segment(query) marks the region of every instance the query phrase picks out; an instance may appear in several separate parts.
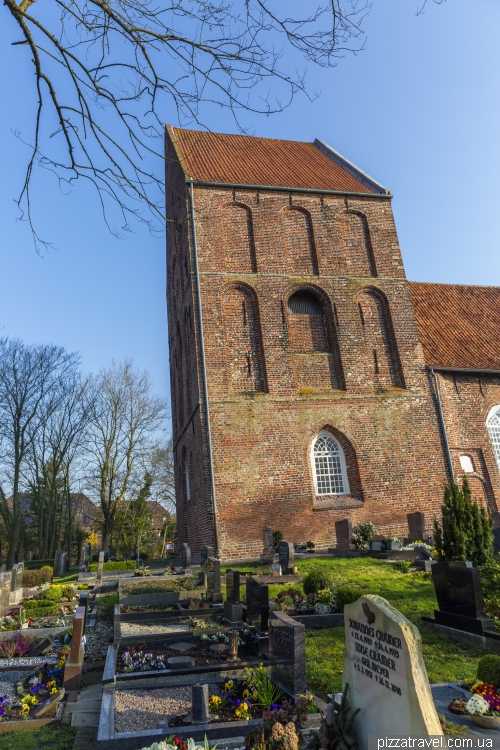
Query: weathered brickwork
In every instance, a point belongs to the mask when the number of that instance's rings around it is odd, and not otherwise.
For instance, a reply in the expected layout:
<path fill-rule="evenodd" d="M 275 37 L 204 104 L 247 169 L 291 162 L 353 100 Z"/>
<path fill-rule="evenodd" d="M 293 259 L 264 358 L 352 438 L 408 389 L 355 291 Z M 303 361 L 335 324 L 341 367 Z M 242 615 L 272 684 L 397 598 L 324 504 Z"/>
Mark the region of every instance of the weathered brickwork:
<path fill-rule="evenodd" d="M 429 523 L 440 507 L 447 470 L 434 397 L 415 320 L 389 199 L 372 195 L 354 196 L 194 185 L 196 233 L 220 548 L 223 560 L 258 556 L 262 551 L 262 532 L 267 525 L 282 530 L 287 540 L 297 542 L 312 540 L 320 547 L 334 545 L 336 520 L 371 521 L 379 532 L 407 535 L 406 513 L 424 510 Z M 180 543 L 188 541 L 196 555 L 205 543 L 214 544 L 214 523 L 205 414 L 194 261 L 193 231 L 186 178 L 167 134 L 167 248 L 169 333 L 174 443 Z M 452 377 L 442 376 L 442 395 L 452 450 L 460 476 L 460 452 L 466 452 L 477 465 L 478 485 L 492 508 L 500 490 L 498 471 L 484 423 L 489 408 L 500 401 L 500 381 L 479 382 L 464 377 L 456 388 Z M 320 430 L 328 430 L 343 448 L 350 494 L 316 495 L 310 451 Z"/>

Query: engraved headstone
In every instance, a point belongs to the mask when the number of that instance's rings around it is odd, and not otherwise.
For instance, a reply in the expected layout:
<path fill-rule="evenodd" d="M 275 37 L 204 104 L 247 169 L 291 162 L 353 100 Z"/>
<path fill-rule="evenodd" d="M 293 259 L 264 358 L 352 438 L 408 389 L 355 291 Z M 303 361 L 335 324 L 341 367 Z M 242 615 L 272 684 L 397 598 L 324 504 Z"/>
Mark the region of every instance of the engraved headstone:
<path fill-rule="evenodd" d="M 279 562 L 273 562 L 271 566 L 271 574 L 281 576 L 282 574 L 282 568 Z"/>
<path fill-rule="evenodd" d="M 336 544 L 336 550 L 347 551 L 351 550 L 352 528 L 352 523 L 351 519 L 343 519 L 335 522 Z"/>
<path fill-rule="evenodd" d="M 22 579 L 24 571 L 24 562 L 22 562 L 17 564 L 13 565 L 12 569 L 11 580 L 11 591 L 13 592 L 17 591 L 22 588 Z"/>
<path fill-rule="evenodd" d="M 201 562 L 202 564 L 208 560 L 209 558 L 214 556 L 214 551 L 212 546 L 207 545 L 203 545 L 201 551 Z"/>
<path fill-rule="evenodd" d="M 484 630 L 494 629 L 494 621 L 486 617 L 484 610 L 484 604 L 479 569 L 473 567 L 472 562 L 458 561 L 452 562 L 434 563 L 431 569 L 439 610 L 435 610 L 435 622 L 443 625 L 473 633 L 482 634 Z"/>
<path fill-rule="evenodd" d="M 221 565 L 220 560 L 214 557 L 208 558 L 207 577 L 207 598 L 214 604 L 222 604 L 223 600 L 221 590 L 221 575 L 220 571 Z"/>
<path fill-rule="evenodd" d="M 97 579 L 98 582 L 102 582 L 103 573 L 103 569 L 105 557 L 105 552 L 101 550 L 99 553 Z"/>
<path fill-rule="evenodd" d="M 269 610 L 269 594 L 268 585 L 260 583 L 251 576 L 246 576 L 247 622 L 254 624 L 257 630 L 261 633 L 267 633 L 268 628 Z"/>
<path fill-rule="evenodd" d="M 0 617 L 4 617 L 10 609 L 11 579 L 11 572 L 4 572 L 0 574 Z"/>
<path fill-rule="evenodd" d="M 52 646 L 53 640 L 53 636 L 49 635 L 44 638 L 32 647 L 32 648 L 27 654 L 27 656 L 33 657 L 37 656 L 41 656 L 44 652 Z"/>
<path fill-rule="evenodd" d="M 240 571 L 238 570 L 228 569 L 226 572 L 226 599 L 233 603 L 240 603 Z"/>
<path fill-rule="evenodd" d="M 181 565 L 185 570 L 189 570 L 191 565 L 191 549 L 187 543 L 183 543 L 181 547 Z"/>
<path fill-rule="evenodd" d="M 272 679 L 292 694 L 300 694 L 306 692 L 306 665 L 305 642 L 305 625 L 299 622 L 282 612 L 272 612 L 269 618 L 269 654 L 271 659 L 280 659 L 282 663 L 272 666 Z"/>
<path fill-rule="evenodd" d="M 60 547 L 56 550 L 53 567 L 53 577 L 58 578 L 62 576 L 61 559 L 62 555 L 62 551 Z"/>
<path fill-rule="evenodd" d="M 413 543 L 419 541 L 424 541 L 425 537 L 425 514 L 422 512 L 415 512 L 407 514 L 408 527 L 409 529 L 408 543 Z"/>
<path fill-rule="evenodd" d="M 279 561 L 282 571 L 284 575 L 293 573 L 292 572 L 294 557 L 294 547 L 292 543 L 284 540 L 280 541 L 278 549 Z"/>
<path fill-rule="evenodd" d="M 352 732 L 360 750 L 368 750 L 368 734 L 380 737 L 401 735 L 418 737 L 443 734 L 432 696 L 422 654 L 421 637 L 416 627 L 382 597 L 367 594 L 344 608 L 346 645 L 343 675 L 343 686 L 349 685 L 347 697 L 352 709 L 361 709 L 354 719 Z"/>

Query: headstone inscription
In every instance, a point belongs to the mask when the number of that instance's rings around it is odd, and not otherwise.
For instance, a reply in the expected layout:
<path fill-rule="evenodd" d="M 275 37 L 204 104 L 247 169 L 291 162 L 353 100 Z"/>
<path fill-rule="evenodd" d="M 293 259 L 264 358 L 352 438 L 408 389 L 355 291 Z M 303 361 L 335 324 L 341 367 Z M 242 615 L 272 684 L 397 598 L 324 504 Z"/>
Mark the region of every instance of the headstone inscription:
<path fill-rule="evenodd" d="M 305 643 L 305 625 L 299 622 L 282 612 L 271 612 L 269 619 L 269 654 L 271 659 L 280 659 L 281 663 L 272 665 L 271 673 L 273 681 L 278 683 L 291 694 L 303 694 L 306 690 L 306 666 Z"/>
<path fill-rule="evenodd" d="M 242 623 L 243 619 L 243 607 L 240 601 L 240 571 L 231 569 L 226 570 L 226 600 L 224 603 L 224 618 L 230 625 L 234 627 Z"/>
<path fill-rule="evenodd" d="M 97 580 L 98 582 L 102 582 L 103 574 L 103 569 L 105 557 L 105 553 L 102 549 L 99 553 L 98 564 L 97 576 Z"/>
<path fill-rule="evenodd" d="M 431 569 L 439 610 L 435 610 L 435 619 L 425 617 L 421 619 L 468 632 L 481 634 L 485 631 L 494 630 L 494 621 L 486 617 L 484 610 L 484 604 L 479 569 L 473 567 L 472 562 L 458 561 L 450 562 L 434 563 Z"/>
<path fill-rule="evenodd" d="M 278 549 L 279 561 L 282 571 L 283 575 L 291 574 L 293 565 L 294 557 L 294 547 L 292 543 L 284 540 L 280 541 Z"/>
<path fill-rule="evenodd" d="M 221 589 L 221 575 L 220 571 L 221 565 L 220 560 L 214 557 L 210 557 L 207 561 L 207 598 L 214 604 L 222 604 L 223 600 Z"/>
<path fill-rule="evenodd" d="M 409 529 L 408 543 L 412 543 L 425 540 L 425 514 L 422 512 L 416 512 L 407 514 L 408 527 Z"/>
<path fill-rule="evenodd" d="M 257 630 L 261 634 L 265 634 L 268 630 L 269 608 L 269 594 L 268 585 L 259 583 L 251 576 L 246 576 L 246 583 L 247 620 L 250 624 L 254 624 Z"/>
<path fill-rule="evenodd" d="M 0 574 L 0 617 L 4 617 L 10 609 L 11 579 L 11 572 L 4 572 Z"/>
<path fill-rule="evenodd" d="M 352 523 L 351 519 L 343 519 L 335 522 L 336 544 L 336 550 L 347 551 L 351 550 L 352 528 Z"/>
<path fill-rule="evenodd" d="M 368 750 L 368 735 L 382 736 L 399 735 L 422 737 L 429 735 L 442 735 L 443 733 L 433 700 L 422 654 L 421 638 L 417 628 L 383 598 L 375 595 L 365 595 L 344 608 L 346 645 L 343 675 L 343 686 L 349 685 L 347 697 L 352 709 L 362 709 L 354 718 L 352 732 L 360 750 Z"/>
<path fill-rule="evenodd" d="M 53 569 L 53 578 L 57 578 L 61 577 L 62 573 L 61 566 L 61 561 L 62 551 L 59 546 L 56 551 L 54 560 Z"/>
<path fill-rule="evenodd" d="M 181 565 L 186 571 L 190 570 L 191 562 L 191 549 L 187 543 L 183 543 L 181 547 Z"/>

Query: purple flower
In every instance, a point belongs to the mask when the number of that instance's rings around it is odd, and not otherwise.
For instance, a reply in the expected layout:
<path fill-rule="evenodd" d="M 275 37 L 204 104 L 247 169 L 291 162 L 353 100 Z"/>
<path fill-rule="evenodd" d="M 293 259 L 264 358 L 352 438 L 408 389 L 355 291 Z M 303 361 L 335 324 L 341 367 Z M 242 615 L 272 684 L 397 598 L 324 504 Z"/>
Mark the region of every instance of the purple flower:
<path fill-rule="evenodd" d="M 237 708 L 241 703 L 241 700 L 237 699 L 234 703 L 234 704 Z"/>
<path fill-rule="evenodd" d="M 0 708 L 0 717 L 3 717 L 4 716 L 6 712 L 5 708 L 1 707 Z"/>
<path fill-rule="evenodd" d="M 279 709 L 279 704 L 273 704 L 275 703 L 271 704 L 270 709 L 271 711 L 275 711 Z"/>

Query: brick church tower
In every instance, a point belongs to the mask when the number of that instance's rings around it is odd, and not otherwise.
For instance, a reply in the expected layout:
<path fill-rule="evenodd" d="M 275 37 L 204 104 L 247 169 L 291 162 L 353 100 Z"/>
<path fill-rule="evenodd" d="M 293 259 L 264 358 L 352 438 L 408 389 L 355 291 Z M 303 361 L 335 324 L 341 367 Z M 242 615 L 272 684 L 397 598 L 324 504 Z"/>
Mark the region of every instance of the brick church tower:
<path fill-rule="evenodd" d="M 282 530 L 287 540 L 297 543 L 311 540 L 321 547 L 335 544 L 335 520 L 371 521 L 380 532 L 406 533 L 406 513 L 421 509 L 431 518 L 440 505 L 446 465 L 433 399 L 392 214 L 390 193 L 321 141 L 303 143 L 166 128 L 167 271 L 167 289 L 176 488 L 180 542 L 188 542 L 196 556 L 204 542 L 219 547 L 223 560 L 259 557 L 264 526 Z"/>

